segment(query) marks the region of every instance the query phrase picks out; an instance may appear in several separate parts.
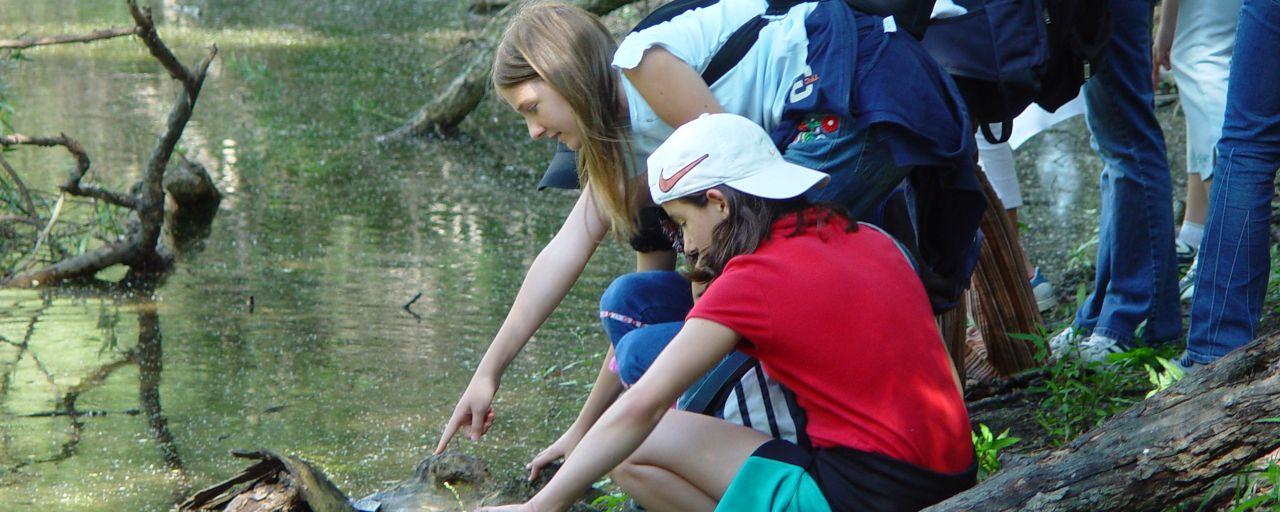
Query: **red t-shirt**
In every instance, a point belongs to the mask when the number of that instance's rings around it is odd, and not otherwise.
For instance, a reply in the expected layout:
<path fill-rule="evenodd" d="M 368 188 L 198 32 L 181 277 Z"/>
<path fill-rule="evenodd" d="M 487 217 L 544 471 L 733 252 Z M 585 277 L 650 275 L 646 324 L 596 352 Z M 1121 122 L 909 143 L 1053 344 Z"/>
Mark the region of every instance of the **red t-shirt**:
<path fill-rule="evenodd" d="M 856 232 L 845 233 L 846 220 L 832 215 L 820 229 L 812 225 L 794 237 L 795 215 L 787 215 L 773 226 L 772 236 L 753 253 L 732 258 L 687 316 L 723 324 L 745 338 L 739 349 L 759 359 L 768 374 L 792 390 L 808 417 L 806 432 L 815 448 L 841 446 L 884 455 L 938 472 L 949 473 L 966 470 L 974 460 L 966 407 L 952 377 L 949 360 L 922 283 L 891 237 L 864 223 Z"/>

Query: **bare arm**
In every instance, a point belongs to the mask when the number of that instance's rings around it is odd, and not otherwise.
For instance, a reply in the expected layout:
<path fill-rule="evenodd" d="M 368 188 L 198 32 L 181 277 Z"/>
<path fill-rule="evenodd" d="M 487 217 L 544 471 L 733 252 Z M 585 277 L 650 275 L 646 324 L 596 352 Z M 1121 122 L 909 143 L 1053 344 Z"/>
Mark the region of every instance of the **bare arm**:
<path fill-rule="evenodd" d="M 1157 88 L 1159 84 L 1161 66 L 1166 70 L 1171 70 L 1171 50 L 1176 30 L 1180 0 L 1162 0 L 1160 23 L 1153 40 L 1152 55 L 1153 66 L 1152 71 L 1152 80 L 1153 88 Z"/>
<path fill-rule="evenodd" d="M 574 423 L 551 445 L 537 454 L 527 467 L 530 471 L 530 480 L 536 480 L 541 470 L 548 464 L 560 458 L 569 456 L 592 426 L 621 393 L 623 388 L 619 376 L 609 369 L 615 353 L 611 346 L 605 356 L 596 380 L 588 397 Z"/>
<path fill-rule="evenodd" d="M 696 318 L 689 320 L 636 385 L 619 399 L 590 430 L 559 472 L 530 502 L 534 511 L 563 510 L 593 482 L 614 468 L 639 447 L 683 391 L 709 370 L 734 348 L 740 337 L 735 332 L 718 323 Z"/>
<path fill-rule="evenodd" d="M 700 75 L 689 65 L 661 47 L 654 47 L 647 50 L 639 65 L 624 72 L 628 79 L 659 117 L 670 126 L 678 127 L 704 113 L 721 113 L 725 111 Z"/>
<path fill-rule="evenodd" d="M 560 303 L 581 274 L 586 264 L 609 229 L 609 221 L 597 205 L 588 185 L 556 235 L 534 260 L 502 325 L 484 356 L 442 434 L 436 453 L 443 451 L 450 439 L 462 424 L 471 423 L 470 438 L 477 439 L 486 431 L 491 402 L 500 384 L 501 377 L 507 367 L 536 331 Z"/>

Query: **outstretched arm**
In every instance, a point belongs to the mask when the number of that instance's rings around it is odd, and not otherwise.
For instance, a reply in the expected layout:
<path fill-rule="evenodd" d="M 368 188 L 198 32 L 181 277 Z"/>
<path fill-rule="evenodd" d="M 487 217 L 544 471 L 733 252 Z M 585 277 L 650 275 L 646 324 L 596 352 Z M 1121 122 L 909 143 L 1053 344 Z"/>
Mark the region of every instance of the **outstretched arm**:
<path fill-rule="evenodd" d="M 740 339 L 735 332 L 718 323 L 696 318 L 688 321 L 666 349 L 660 354 L 651 367 L 632 388 L 619 399 L 589 431 L 558 473 L 530 502 L 531 508 L 539 511 L 564 510 L 595 481 L 618 465 L 637 449 L 683 392 L 731 351 Z"/>
<path fill-rule="evenodd" d="M 482 359 L 441 435 L 436 453 L 444 451 L 455 432 L 463 425 L 470 425 L 468 436 L 477 441 L 487 430 L 492 420 L 491 404 L 506 368 L 541 325 L 561 302 L 581 274 L 586 264 L 610 227 L 609 221 L 598 206 L 588 184 L 556 235 L 534 260 L 501 327 Z"/>
<path fill-rule="evenodd" d="M 551 445 L 536 455 L 526 467 L 530 470 L 530 480 L 536 480 L 542 469 L 549 464 L 563 457 L 568 457 L 574 450 L 584 436 L 606 410 L 616 399 L 623 389 L 619 376 L 609 368 L 615 354 L 614 350 L 611 346 L 606 354 L 593 387 L 579 414 L 572 425 Z"/>

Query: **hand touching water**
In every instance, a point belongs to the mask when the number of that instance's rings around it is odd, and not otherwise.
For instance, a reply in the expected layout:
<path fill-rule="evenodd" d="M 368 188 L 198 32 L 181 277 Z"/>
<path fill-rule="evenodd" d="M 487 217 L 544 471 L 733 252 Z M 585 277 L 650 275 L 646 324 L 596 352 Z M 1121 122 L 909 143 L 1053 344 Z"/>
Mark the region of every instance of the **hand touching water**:
<path fill-rule="evenodd" d="M 442 433 L 434 454 L 442 453 L 455 433 L 464 425 L 469 425 L 467 436 L 474 441 L 478 441 L 487 431 L 491 426 L 495 417 L 491 404 L 497 389 L 497 384 L 483 379 L 472 381 L 462 395 Z"/>

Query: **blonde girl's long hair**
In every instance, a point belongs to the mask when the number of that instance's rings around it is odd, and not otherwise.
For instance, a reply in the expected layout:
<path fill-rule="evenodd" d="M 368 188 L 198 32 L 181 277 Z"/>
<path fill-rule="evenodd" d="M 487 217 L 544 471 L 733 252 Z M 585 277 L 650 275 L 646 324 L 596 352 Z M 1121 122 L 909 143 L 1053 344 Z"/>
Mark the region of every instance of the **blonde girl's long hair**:
<path fill-rule="evenodd" d="M 608 216 L 616 233 L 628 237 L 637 228 L 641 179 L 632 177 L 629 167 L 629 120 L 624 114 L 619 72 L 610 65 L 618 44 L 597 17 L 579 7 L 555 2 L 526 5 L 513 17 L 497 47 L 491 78 L 495 88 L 510 88 L 534 79 L 541 79 L 564 98 L 572 109 L 581 141 L 578 157 L 579 183 L 590 184 L 597 201 Z"/>

